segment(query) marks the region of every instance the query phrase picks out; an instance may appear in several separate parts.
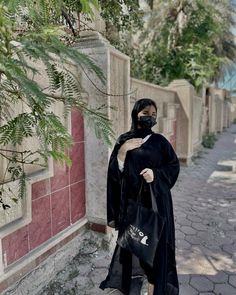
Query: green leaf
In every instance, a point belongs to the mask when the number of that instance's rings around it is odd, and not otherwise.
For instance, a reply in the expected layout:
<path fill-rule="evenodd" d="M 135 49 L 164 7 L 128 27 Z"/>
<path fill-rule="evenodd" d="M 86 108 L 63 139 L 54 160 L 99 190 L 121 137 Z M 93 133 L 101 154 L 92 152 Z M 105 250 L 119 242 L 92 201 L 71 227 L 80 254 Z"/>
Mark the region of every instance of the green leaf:
<path fill-rule="evenodd" d="M 83 90 L 79 76 L 71 70 L 74 67 L 84 72 L 91 81 L 91 85 L 97 83 L 101 84 L 107 81 L 96 60 L 91 58 L 72 45 L 78 40 L 71 35 L 62 18 L 62 9 L 66 11 L 73 24 L 71 7 L 80 12 L 87 13 L 86 17 L 93 15 L 94 8 L 99 9 L 98 0 L 81 0 L 83 2 L 67 0 L 41 0 L 37 1 L 25 0 L 15 0 L 9 1 L 3 0 L 2 2 L 9 10 L 5 9 L 0 5 L 0 110 L 1 123 L 0 128 L 0 141 L 2 152 L 2 156 L 7 162 L 6 175 L 10 174 L 11 180 L 19 180 L 19 186 L 18 197 L 24 197 L 26 192 L 26 181 L 25 166 L 35 164 L 46 167 L 49 157 L 64 164 L 71 165 L 71 161 L 68 156 L 66 151 L 73 146 L 73 140 L 64 123 L 64 119 L 52 112 L 54 105 L 63 104 L 64 108 L 64 116 L 67 120 L 72 108 L 77 107 L 88 121 L 99 138 L 108 143 L 113 135 L 111 123 L 101 110 L 94 109 L 85 102 L 82 96 Z M 35 136 L 39 146 L 34 145 L 35 152 L 27 151 L 22 145 L 25 139 Z M 18 152 L 18 148 L 24 150 L 24 152 Z M 13 202 L 17 200 L 12 197 Z"/>
<path fill-rule="evenodd" d="M 93 17 L 94 16 L 93 7 L 94 6 L 97 10 L 99 7 L 99 5 L 97 0 L 80 0 L 80 2 L 82 6 L 82 12 L 86 13 L 87 14 L 88 14 Z"/>

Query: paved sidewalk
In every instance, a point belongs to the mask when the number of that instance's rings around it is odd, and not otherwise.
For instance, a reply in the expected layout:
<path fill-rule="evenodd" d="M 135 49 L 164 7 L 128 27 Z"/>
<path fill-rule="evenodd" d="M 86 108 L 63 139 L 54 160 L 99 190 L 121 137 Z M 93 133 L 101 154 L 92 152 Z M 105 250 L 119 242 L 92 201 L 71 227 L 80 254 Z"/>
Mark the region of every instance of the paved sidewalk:
<path fill-rule="evenodd" d="M 221 134 L 213 150 L 204 149 L 190 167 L 182 167 L 178 182 L 172 191 L 176 226 L 176 243 L 177 265 L 180 284 L 180 295 L 236 295 L 236 173 L 231 171 L 230 165 L 236 164 L 236 124 L 231 127 Z M 61 294 L 98 295 L 109 294 L 109 291 L 104 292 L 98 289 L 98 285 L 106 276 L 111 257 L 111 253 L 95 246 L 88 248 L 86 253 L 75 258 L 40 295 Z M 113 295 L 118 294 L 114 291 Z"/>
<path fill-rule="evenodd" d="M 180 295 L 206 295 L 210 294 L 225 295 L 236 295 L 236 173 L 232 173 L 232 167 L 228 166 L 231 160 L 234 166 L 236 163 L 236 125 L 232 125 L 229 129 L 221 134 L 213 150 L 204 149 L 199 158 L 195 159 L 194 165 L 181 169 L 179 181 L 173 190 L 173 199 L 176 223 L 177 261 L 179 279 L 181 284 L 181 290 Z"/>

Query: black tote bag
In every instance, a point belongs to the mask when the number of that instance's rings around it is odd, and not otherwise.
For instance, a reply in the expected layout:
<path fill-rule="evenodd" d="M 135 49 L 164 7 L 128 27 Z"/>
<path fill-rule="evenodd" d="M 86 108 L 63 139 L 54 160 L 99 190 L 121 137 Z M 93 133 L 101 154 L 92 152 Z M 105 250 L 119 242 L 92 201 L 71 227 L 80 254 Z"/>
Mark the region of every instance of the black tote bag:
<path fill-rule="evenodd" d="M 148 208 L 144 207 L 141 203 L 141 198 L 142 184 L 138 197 L 136 201 L 129 199 L 128 204 L 127 210 L 127 214 L 117 240 L 117 244 L 123 248 L 131 252 L 139 258 L 150 265 L 152 268 L 156 251 L 162 232 L 166 219 L 159 214 L 154 194 L 152 188 L 151 184 L 149 184 L 151 200 L 152 202 L 152 208 Z"/>

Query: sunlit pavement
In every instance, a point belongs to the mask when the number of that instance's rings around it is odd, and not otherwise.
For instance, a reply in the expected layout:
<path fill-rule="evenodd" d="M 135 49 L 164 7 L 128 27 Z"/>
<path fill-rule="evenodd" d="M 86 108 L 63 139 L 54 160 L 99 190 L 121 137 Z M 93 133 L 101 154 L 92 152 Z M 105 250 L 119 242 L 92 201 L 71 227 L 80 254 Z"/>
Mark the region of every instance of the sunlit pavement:
<path fill-rule="evenodd" d="M 176 246 L 177 265 L 180 284 L 180 295 L 208 295 L 212 294 L 223 295 L 236 295 L 236 125 L 233 125 L 220 135 L 213 150 L 205 149 L 201 152 L 199 157 L 195 158 L 194 163 L 189 167 L 182 167 L 179 179 L 176 185 L 172 191 L 175 217 L 176 223 Z"/>

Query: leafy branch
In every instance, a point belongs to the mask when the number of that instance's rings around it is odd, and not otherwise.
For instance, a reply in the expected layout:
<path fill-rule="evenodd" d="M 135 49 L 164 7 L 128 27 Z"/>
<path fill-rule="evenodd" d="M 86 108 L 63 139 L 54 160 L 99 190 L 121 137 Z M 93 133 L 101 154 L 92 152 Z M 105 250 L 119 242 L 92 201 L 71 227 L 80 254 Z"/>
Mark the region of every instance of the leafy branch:
<path fill-rule="evenodd" d="M 73 70 L 86 69 L 86 72 L 97 76 L 101 84 L 105 82 L 105 78 L 100 68 L 96 65 L 96 61 L 81 52 L 77 48 L 68 46 L 68 44 L 74 44 L 77 40 L 73 33 L 70 17 L 73 8 L 72 1 L 54 0 L 33 1 L 29 0 L 0 0 L 0 7 L 0 130 L 0 160 L 5 170 L 0 171 L 0 202 L 4 210 L 10 207 L 3 199 L 8 195 L 14 200 L 18 199 L 8 185 L 11 181 L 19 181 L 18 198 L 22 198 L 26 192 L 26 182 L 27 174 L 26 165 L 36 165 L 45 168 L 50 157 L 57 161 L 70 165 L 71 161 L 66 152 L 73 144 L 72 138 L 64 124 L 72 108 L 77 108 L 85 117 L 89 126 L 94 128 L 96 135 L 108 144 L 113 134 L 111 122 L 105 114 L 99 109 L 94 108 L 86 103 L 82 97 L 83 89 L 79 79 Z M 93 17 L 93 6 L 98 7 L 98 0 L 82 0 L 77 2 L 80 13 Z M 62 103 L 64 108 L 63 119 L 52 111 L 53 106 Z M 28 139 L 34 139 L 38 142 L 32 147 L 25 148 Z M 39 82 L 43 79 L 44 83 Z M 68 25 L 70 30 L 65 26 Z"/>

